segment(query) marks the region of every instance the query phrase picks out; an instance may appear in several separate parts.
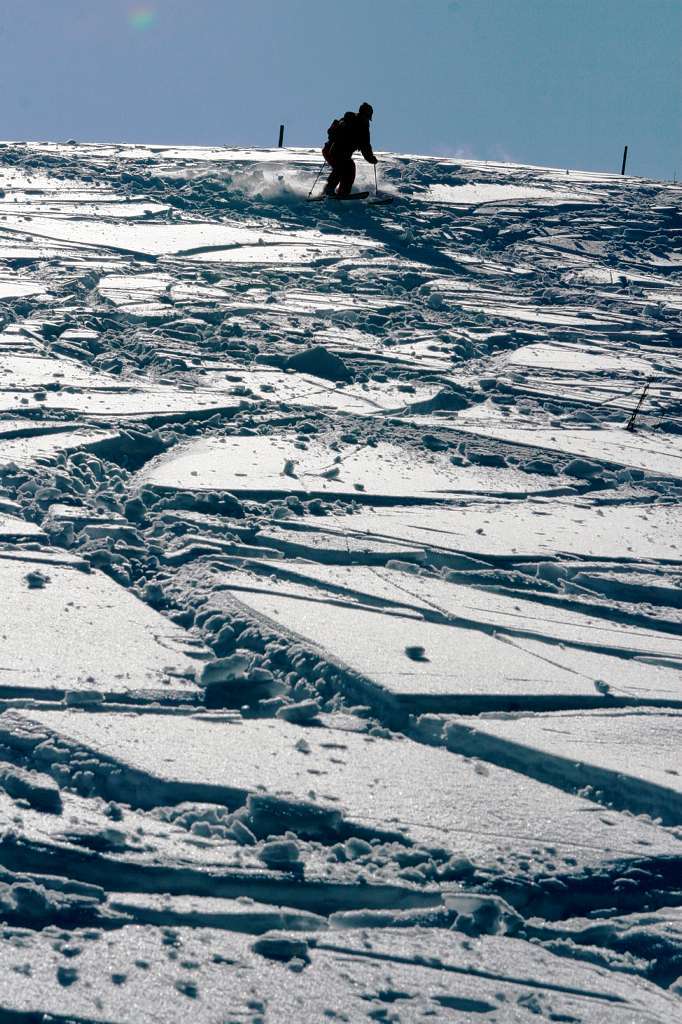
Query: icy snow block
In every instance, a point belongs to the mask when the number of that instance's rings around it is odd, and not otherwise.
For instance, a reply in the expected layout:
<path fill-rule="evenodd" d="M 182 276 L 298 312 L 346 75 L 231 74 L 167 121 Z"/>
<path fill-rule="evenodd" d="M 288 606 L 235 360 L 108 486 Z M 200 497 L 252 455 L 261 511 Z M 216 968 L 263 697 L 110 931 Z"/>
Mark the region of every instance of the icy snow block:
<path fill-rule="evenodd" d="M 0 300 L 19 298 L 26 298 L 31 296 L 46 295 L 46 289 L 38 283 L 22 282 L 15 278 L 5 279 L 0 280 Z"/>
<path fill-rule="evenodd" d="M 628 432 L 624 427 L 616 428 L 584 429 L 565 427 L 540 427 L 536 425 L 486 426 L 468 426 L 465 420 L 460 420 L 457 425 L 459 429 L 486 437 L 528 445 L 553 452 L 562 452 L 574 457 L 579 456 L 594 462 L 602 469 L 604 463 L 641 470 L 651 474 L 682 478 L 682 437 L 666 434 L 664 440 L 658 435 L 647 432 L 639 433 Z"/>
<path fill-rule="evenodd" d="M 276 406 L 281 403 L 313 409 L 327 409 L 349 414 L 378 416 L 384 413 L 402 414 L 416 402 L 428 402 L 439 392 L 439 386 L 432 384 L 419 384 L 408 392 L 400 389 L 394 381 L 374 381 L 355 384 L 338 384 L 307 372 L 256 370 L 245 370 L 238 365 L 227 364 L 228 374 L 204 360 L 200 380 L 205 389 L 214 389 L 216 393 L 232 394 L 241 398 L 245 402 L 266 402 Z"/>
<path fill-rule="evenodd" d="M 400 1019 L 446 1021 L 474 1024 L 488 1016 L 498 1024 L 535 1024 L 539 1020 L 569 1020 L 579 1024 L 670 1024 L 679 1009 L 679 999 L 644 980 L 554 955 L 532 944 L 498 936 L 471 940 L 451 932 L 383 930 L 376 934 L 342 932 L 336 940 L 318 933 L 271 932 L 262 938 L 209 929 L 178 928 L 160 935 L 157 928 L 128 926 L 114 931 L 77 930 L 59 935 L 22 930 L 20 937 L 6 933 L 0 942 L 0 1007 L 21 1019 L 30 1017 L 121 1024 L 182 1024 L 190 1018 L 194 1024 L 261 1020 L 316 1024 L 329 1019 L 360 1021 L 386 1019 L 386 1003 L 399 999 Z"/>
<path fill-rule="evenodd" d="M 59 420 L 49 420 L 42 417 L 37 419 L 20 416 L 13 418 L 3 418 L 0 422 L 0 441 L 4 442 L 17 438 L 25 438 L 33 436 L 43 436 L 53 433 L 60 433 L 69 429 L 69 424 Z"/>
<path fill-rule="evenodd" d="M 524 640 L 541 641 L 556 647 L 552 656 L 563 665 L 572 657 L 574 668 L 589 672 L 589 661 L 593 661 L 595 673 L 603 666 L 607 676 L 595 676 L 613 687 L 612 696 L 625 695 L 627 686 L 635 686 L 643 671 L 639 663 L 617 665 L 618 678 L 609 675 L 599 656 L 615 655 L 629 662 L 636 658 L 660 661 L 679 671 L 682 667 L 682 638 L 678 635 L 603 619 L 578 610 L 542 605 L 529 598 L 496 593 L 489 590 L 428 576 L 399 573 L 387 568 L 370 571 L 359 567 L 353 574 L 366 577 L 365 588 L 368 592 L 390 597 L 398 603 L 415 603 L 426 614 L 432 609 L 450 616 L 453 622 L 495 632 L 508 642 L 523 646 Z M 320 578 L 324 583 L 335 570 L 321 570 Z M 662 699 L 674 699 L 674 691 Z M 317 574 L 317 567 L 312 567 L 311 572 Z"/>
<path fill-rule="evenodd" d="M 500 556 L 524 558 L 548 558 L 561 553 L 598 558 L 682 561 L 682 507 L 662 504 L 592 508 L 586 502 L 545 498 L 519 503 L 469 503 L 464 507 L 361 510 L 352 515 L 327 514 L 322 521 L 319 517 L 298 518 L 295 523 L 342 537 L 349 534 L 355 541 L 405 543 L 413 544 L 442 555 L 463 553 L 472 557 Z"/>
<path fill-rule="evenodd" d="M 53 392 L 38 392 L 27 397 L 24 393 L 16 391 L 0 391 L 0 412 L 6 410 L 10 412 L 44 410 L 68 412 L 94 418 L 113 419 L 118 418 L 160 420 L 219 412 L 236 411 L 240 406 L 240 400 L 223 391 L 214 391 L 197 387 L 187 390 L 157 385 L 143 385 L 142 387 L 116 391 L 104 391 L 93 389 Z M 81 434 L 92 434 L 97 436 L 98 432 L 93 428 L 89 430 L 71 431 L 74 438 Z"/>
<path fill-rule="evenodd" d="M 6 231 L 19 231 L 21 235 L 35 240 L 38 245 L 45 241 L 73 243 L 99 253 L 110 250 L 130 256 L 144 257 L 175 256 L 202 262 L 227 261 L 265 263 L 272 262 L 312 262 L 322 257 L 341 257 L 359 254 L 368 249 L 379 250 L 380 244 L 358 236 L 330 235 L 314 230 L 273 231 L 262 227 L 260 222 L 252 221 L 249 226 L 206 222 L 167 224 L 141 224 L 70 218 L 61 220 L 35 217 L 27 224 L 21 217 L 6 216 L 3 227 Z"/>
<path fill-rule="evenodd" d="M 679 658 L 680 639 L 644 630 L 630 630 L 612 622 L 605 626 L 580 613 L 535 606 L 531 602 L 385 568 L 354 566 L 295 565 L 269 560 L 266 579 L 254 569 L 237 569 L 219 577 L 223 588 L 213 599 L 219 606 L 233 604 L 265 622 L 267 632 L 280 631 L 296 643 L 302 641 L 317 656 L 336 666 L 347 676 L 343 684 L 355 698 L 404 713 L 459 711 L 466 714 L 492 710 L 547 710 L 602 706 L 605 702 L 681 704 L 679 666 L 643 664 L 637 657 Z"/>
<path fill-rule="evenodd" d="M 600 200 L 598 194 L 584 189 L 574 189 L 526 186 L 512 184 L 484 183 L 479 182 L 461 185 L 431 184 L 426 192 L 416 197 L 426 202 L 459 205 L 476 205 L 489 203 L 520 204 L 529 204 L 533 206 L 568 207 L 598 204 Z"/>
<path fill-rule="evenodd" d="M 538 328 L 563 328 L 588 333 L 600 331 L 607 334 L 629 332 L 636 329 L 637 323 L 631 316 L 616 312 L 591 309 L 566 304 L 559 307 L 551 304 L 541 306 L 513 298 L 508 291 L 495 292 L 481 292 L 478 297 L 473 292 L 471 298 L 456 300 L 458 305 L 471 314 L 479 312 L 491 317 L 531 324 Z M 445 293 L 449 290 L 447 286 L 439 290 Z"/>
<path fill-rule="evenodd" d="M 80 451 L 100 452 L 116 446 L 120 435 L 116 432 L 90 427 L 16 437 L 8 439 L 0 439 L 0 467 L 14 464 L 18 466 L 30 466 L 45 459 L 52 460 L 60 455 Z M 3 397 L 0 393 L 0 408 L 3 402 Z"/>
<path fill-rule="evenodd" d="M 66 746 L 89 750 L 138 778 L 152 793 L 163 781 L 166 800 L 171 799 L 173 788 L 187 801 L 194 786 L 202 799 L 208 781 L 215 790 L 214 802 L 221 786 L 229 800 L 235 792 L 266 794 L 283 801 L 314 801 L 320 809 L 327 808 L 370 833 L 389 834 L 417 844 L 451 849 L 480 867 L 503 866 L 508 873 L 570 873 L 635 859 L 679 854 L 679 840 L 653 825 L 612 811 L 596 814 L 592 803 L 503 768 L 473 761 L 455 754 L 398 737 L 387 739 L 337 729 L 298 726 L 278 719 L 246 720 L 236 725 L 203 717 L 151 714 L 128 716 L 103 711 L 95 714 L 73 711 L 28 710 L 7 713 L 0 718 L 1 732 L 20 736 L 45 731 Z"/>
<path fill-rule="evenodd" d="M 92 370 L 69 358 L 49 356 L 16 356 L 1 354 L 0 359 L 0 391 L 10 390 L 14 391 L 37 390 L 44 387 L 51 389 L 71 388 L 109 392 L 127 391 L 129 386 L 115 376 Z"/>
<path fill-rule="evenodd" d="M 312 439 L 304 450 L 286 438 L 271 435 L 260 437 L 229 437 L 200 439 L 150 463 L 138 477 L 139 481 L 169 490 L 226 490 L 238 494 L 258 496 L 294 494 L 311 496 L 402 499 L 406 501 L 442 498 L 452 494 L 479 493 L 516 496 L 539 491 L 547 493 L 547 480 L 510 469 L 490 469 L 479 466 L 462 467 L 453 465 L 446 454 L 419 451 L 419 458 L 397 446 L 386 443 L 352 449 L 336 463 L 336 453 L 321 442 Z"/>
<path fill-rule="evenodd" d="M 2 596 L 2 663 L 0 667 L 0 694 L 58 698 L 66 694 L 72 699 L 124 699 L 140 693 L 148 699 L 191 697 L 199 691 L 193 680 L 197 663 L 191 656 L 202 652 L 189 635 L 100 572 L 87 573 L 62 565 L 32 561 L 27 552 L 24 559 L 0 558 L 0 592 Z M 43 583 L 31 585 L 38 569 Z"/>
<path fill-rule="evenodd" d="M 192 892 L 223 896 L 229 887 L 228 874 L 237 871 L 243 882 L 247 874 L 262 876 L 262 864 L 249 850 L 226 838 L 201 844 L 191 832 L 175 823 L 155 820 L 152 838 L 149 829 L 149 815 L 118 804 L 115 820 L 107 812 L 108 806 L 104 801 L 78 795 L 65 789 L 58 791 L 61 807 L 58 813 L 37 808 L 36 785 L 31 799 L 24 794 L 21 822 L 16 819 L 19 794 L 16 790 L 9 796 L 9 788 L 3 784 L 0 790 L 0 823 L 5 833 L 11 826 L 25 849 L 33 853 L 32 871 L 61 874 L 65 866 L 72 877 L 95 881 L 114 891 L 138 885 L 141 878 L 166 869 L 164 892 L 187 891 L 173 872 L 179 864 L 195 875 Z M 69 761 L 51 765 L 52 774 L 59 774 L 62 783 L 83 789 L 88 788 L 83 767 Z M 201 874 L 215 868 L 218 860 L 221 874 L 226 883 L 221 891 Z M 28 735 L 14 732 L 15 749 L 27 753 Z M 104 769 L 91 756 L 88 770 L 91 775 Z M 48 751 L 42 751 L 36 759 L 46 764 Z M 5 738 L 8 719 L 0 719 Z M 45 776 L 26 772 L 39 780 Z M 201 821 L 201 810 L 197 809 L 195 817 Z M 35 732 L 29 740 L 37 745 Z M 50 752 L 59 758 L 59 752 L 53 748 Z M 43 729 L 43 740 L 51 735 Z"/>
<path fill-rule="evenodd" d="M 651 362 L 614 351 L 605 350 L 603 346 L 597 347 L 589 347 L 583 344 L 569 344 L 565 343 L 537 343 L 523 346 L 509 355 L 508 360 L 510 364 L 522 366 L 532 369 L 557 370 L 586 375 L 605 373 L 614 376 L 633 376 L 641 375 L 645 380 L 647 376 L 653 376 L 654 370 Z"/>
<path fill-rule="evenodd" d="M 0 506 L 0 540 L 13 540 L 18 539 L 45 540 L 46 536 L 43 530 L 35 524 L 6 513 L 1 510 L 1 503 Z M 0 495 L 0 503 L 3 501 Z"/>
<path fill-rule="evenodd" d="M 133 779 L 131 772 L 85 748 L 69 743 L 32 720 L 0 717 L 0 730 L 16 756 L 29 757 L 59 778 L 62 785 L 90 794 L 86 797 L 61 789 L 62 813 L 39 811 L 15 790 L 13 800 L 0 786 L 0 825 L 6 846 L 20 847 L 18 868 L 40 875 L 65 875 L 77 882 L 93 883 L 113 893 L 124 892 L 130 905 L 139 892 L 137 907 L 117 907 L 118 923 L 168 923 L 219 926 L 238 931 L 257 931 L 272 928 L 319 928 L 319 914 L 371 909 L 395 912 L 406 908 L 416 912 L 441 904 L 440 889 L 395 877 L 398 867 L 370 881 L 361 876 L 361 867 L 352 863 L 329 862 L 325 845 L 316 850 L 301 844 L 306 856 L 295 874 L 288 863 L 266 864 L 262 857 L 263 847 L 246 845 L 226 806 L 221 807 L 215 786 L 207 804 L 198 799 L 211 787 L 191 787 L 194 799 L 177 803 L 178 791 L 144 774 Z M 280 816 L 262 814 L 260 821 L 269 828 L 301 830 L 302 808 L 328 814 L 319 805 L 261 797 L 279 805 Z M 283 912 L 279 919 L 258 913 L 256 902 L 247 904 L 254 912 L 244 927 L 239 926 L 236 911 L 225 904 L 246 897 L 277 906 Z M 159 816 L 125 806 L 137 796 L 147 809 L 177 804 Z M 46 924 L 55 918 L 45 907 Z M 39 798 L 33 785 L 33 804 Z M 24 774 L 40 779 L 37 771 Z"/>
<path fill-rule="evenodd" d="M 682 825 L 682 713 L 670 710 L 666 713 L 614 710 L 610 711 L 521 715 L 510 717 L 451 720 L 445 731 L 448 748 L 463 754 L 475 756 L 526 774 L 563 789 L 574 790 L 588 786 L 604 794 L 604 800 L 617 807 L 659 818 L 667 825 Z"/>
<path fill-rule="evenodd" d="M 303 519 L 290 523 L 286 520 L 273 521 L 257 534 L 257 541 L 292 556 L 308 558 L 321 562 L 339 563 L 360 561 L 366 564 L 384 562 L 391 558 L 412 562 L 425 562 L 425 551 L 414 544 L 401 543 L 367 535 L 359 536 L 340 531 L 307 528 L 297 529 L 298 522 L 304 523 Z"/>
<path fill-rule="evenodd" d="M 541 922 L 536 919 L 530 924 L 529 933 L 545 940 L 567 940 L 580 946 L 592 946 L 596 943 L 605 950 L 614 970 L 627 970 L 632 956 L 637 957 L 641 965 L 637 969 L 663 988 L 676 983 L 675 990 L 679 998 L 679 951 L 682 946 L 682 909 L 677 906 L 666 906 L 648 910 L 637 909 L 632 912 L 599 920 L 592 917 L 574 917 L 554 922 Z"/>
<path fill-rule="evenodd" d="M 172 895 L 164 893 L 131 892 L 117 894 L 109 898 L 108 908 L 113 914 L 127 918 L 131 923 L 198 927 L 211 927 L 237 932 L 257 934 L 272 930 L 313 931 L 327 929 L 327 919 L 316 914 L 260 902 L 250 899 L 230 899 L 210 896 Z"/>

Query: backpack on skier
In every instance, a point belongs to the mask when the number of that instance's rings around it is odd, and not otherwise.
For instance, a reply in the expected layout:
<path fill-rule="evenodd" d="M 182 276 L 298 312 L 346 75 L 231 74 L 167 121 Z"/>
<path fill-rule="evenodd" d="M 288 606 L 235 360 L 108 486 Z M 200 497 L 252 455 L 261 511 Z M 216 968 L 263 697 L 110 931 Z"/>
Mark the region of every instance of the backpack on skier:
<path fill-rule="evenodd" d="M 354 111 L 348 111 L 340 118 L 334 120 L 328 129 L 328 145 L 330 152 L 333 148 L 337 153 L 345 153 L 352 154 L 355 148 L 356 125 L 357 115 Z"/>

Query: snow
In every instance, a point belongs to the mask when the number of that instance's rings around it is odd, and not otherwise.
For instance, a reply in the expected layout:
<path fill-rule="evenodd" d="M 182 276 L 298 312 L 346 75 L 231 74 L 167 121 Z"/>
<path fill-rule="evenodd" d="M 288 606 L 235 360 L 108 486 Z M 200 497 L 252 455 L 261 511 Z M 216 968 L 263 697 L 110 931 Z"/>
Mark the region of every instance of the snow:
<path fill-rule="evenodd" d="M 0 358 L 0 387 L 4 384 L 10 384 L 12 390 L 38 390 L 47 385 L 59 383 L 60 387 L 87 388 L 108 391 L 125 389 L 125 385 L 114 378 L 84 370 L 79 364 L 63 358 L 57 359 L 39 356 L 33 357 L 15 357 L 3 355 Z M 3 386 L 2 391 L 9 389 Z"/>
<path fill-rule="evenodd" d="M 617 806 L 661 818 L 668 824 L 682 825 L 682 759 L 680 755 L 680 733 L 682 722 L 678 713 L 669 710 L 664 714 L 643 712 L 602 711 L 576 714 L 565 712 L 548 715 L 539 714 L 508 719 L 480 719 L 475 726 L 463 719 L 452 721 L 446 728 L 449 749 L 472 753 L 531 774 L 563 788 L 590 786 L 601 791 Z"/>
<path fill-rule="evenodd" d="M 228 163 L 244 163 L 248 165 L 262 163 L 272 163 L 281 164 L 283 168 L 298 164 L 305 165 L 320 165 L 319 151 L 315 149 L 289 148 L 237 148 L 225 146 L 211 148 L 196 146 L 169 147 L 159 146 L 153 147 L 141 146 L 136 149 L 123 147 L 120 151 L 121 159 L 148 159 L 151 151 L 167 161 L 184 161 L 184 168 L 193 169 L 195 164 L 200 161 Z"/>
<path fill-rule="evenodd" d="M 530 929 L 547 950 L 561 953 L 572 947 L 585 960 L 598 963 L 601 954 L 602 961 L 613 968 L 632 971 L 648 977 L 663 986 L 670 985 L 676 971 L 675 962 L 679 953 L 682 922 L 679 907 L 666 907 L 657 910 L 614 916 L 605 921 L 596 922 L 588 918 L 576 917 L 548 926 L 539 921 L 532 922 Z"/>
<path fill-rule="evenodd" d="M 299 726 L 279 720 L 224 722 L 203 718 L 148 714 L 125 717 L 116 714 L 39 710 L 7 713 L 0 718 L 3 733 L 35 723 L 63 742 L 87 748 L 140 780 L 151 790 L 161 781 L 168 796 L 200 786 L 210 777 L 215 799 L 233 803 L 238 794 L 266 792 L 282 800 L 312 801 L 375 833 L 398 833 L 410 841 L 430 847 L 444 846 L 482 868 L 503 865 L 510 874 L 524 874 L 526 861 L 558 874 L 632 861 L 644 855 L 674 855 L 680 842 L 650 824 L 612 812 L 593 815 L 589 802 L 493 765 L 479 771 L 476 764 L 440 749 L 433 749 L 407 739 L 395 740 L 331 729 Z"/>
<path fill-rule="evenodd" d="M 257 934 L 273 930 L 281 930 L 314 932 L 328 928 L 326 919 L 318 915 L 294 910 L 290 908 L 259 903 L 248 897 L 233 899 L 206 896 L 202 897 L 187 895 L 172 896 L 168 894 L 129 892 L 114 895 L 108 902 L 108 908 L 113 914 L 120 915 L 136 924 L 184 925 L 220 928 L 232 932 L 243 932 Z"/>
<path fill-rule="evenodd" d="M 595 508 L 583 500 L 542 498 L 523 503 L 486 503 L 479 501 L 468 503 L 463 507 L 436 507 L 362 510 L 351 515 L 329 514 L 323 518 L 307 517 L 279 524 L 299 543 L 308 543 L 314 547 L 331 545 L 334 541 L 343 549 L 347 537 L 352 544 L 380 544 L 390 550 L 392 544 L 415 545 L 427 551 L 430 559 L 456 564 L 459 552 L 481 560 L 491 556 L 501 556 L 544 559 L 564 554 L 591 559 L 623 559 L 635 550 L 642 561 L 659 560 L 682 562 L 682 556 L 677 529 L 682 512 L 678 505 L 649 504 Z M 316 531 L 308 537 L 302 534 L 302 528 Z"/>
<path fill-rule="evenodd" d="M 381 153 L 378 184 L 393 204 L 307 204 L 320 150 L 0 142 L 0 701 L 0 1018 L 95 1021 L 268 1020 L 571 1020 L 594 1024 L 673 1021 L 680 1017 L 680 718 L 682 521 L 680 185 L 609 174 L 443 157 Z M 374 171 L 359 160 L 357 188 L 374 190 Z"/>
<path fill-rule="evenodd" d="M 530 602 L 384 568 L 297 565 L 268 561 L 264 576 L 234 570 L 222 577 L 221 591 L 266 621 L 266 628 L 276 626 L 316 647 L 320 655 L 354 674 L 366 700 L 376 702 L 397 697 L 402 708 L 425 711 L 460 707 L 464 712 L 523 707 L 590 705 L 598 698 L 597 683 L 608 685 L 612 698 L 627 701 L 679 704 L 678 684 L 682 653 L 680 638 L 604 625 L 578 612 L 536 609 Z M 408 657 L 410 648 L 424 649 L 425 655 L 417 661 Z M 659 658 L 664 664 L 655 666 L 648 662 Z M 271 574 L 280 568 L 281 578 Z"/>
<path fill-rule="evenodd" d="M 401 932 L 386 932 L 368 945 L 346 933 L 340 942 L 316 942 L 276 933 L 278 948 L 304 951 L 305 961 L 286 953 L 284 959 L 267 958 L 257 951 L 266 945 L 247 936 L 207 929 L 174 928 L 163 943 L 154 928 L 128 927 L 116 932 L 75 932 L 74 942 L 48 935 L 6 936 L 0 949 L 3 964 L 1 998 L 16 1015 L 30 1010 L 90 1021 L 114 1020 L 135 1024 L 191 1018 L 199 1024 L 213 1024 L 216 1007 L 226 1007 L 233 1019 L 292 1019 L 308 1024 L 336 1016 L 357 1020 L 385 1019 L 386 1005 L 395 1002 L 417 1019 L 427 1013 L 430 1020 L 451 1020 L 454 1009 L 461 1024 L 468 1024 L 493 1011 L 500 1024 L 531 1024 L 539 1013 L 567 1017 L 584 1024 L 626 1024 L 634 1015 L 647 1024 L 662 1024 L 674 1009 L 674 1000 L 645 983 L 609 978 L 608 972 L 586 965 L 573 964 L 510 939 L 484 939 L 472 944 L 449 935 L 436 952 L 427 934 L 410 940 Z M 11 983 L 19 974 L 22 986 Z M 481 972 L 480 962 L 491 965 Z"/>
<path fill-rule="evenodd" d="M 464 204 L 476 205 L 485 203 L 524 202 L 529 200 L 536 204 L 549 205 L 553 206 L 567 203 L 574 206 L 585 205 L 599 201 L 597 197 L 587 192 L 573 192 L 521 186 L 510 184 L 492 184 L 483 182 L 474 184 L 451 186 L 437 184 L 429 186 L 426 197 L 428 201 L 439 203 Z"/>
<path fill-rule="evenodd" d="M 24 520 L 13 515 L 7 514 L 3 511 L 0 511 L 0 539 L 4 540 L 20 538 L 46 539 L 43 530 L 34 523 L 29 523 Z"/>
<path fill-rule="evenodd" d="M 5 299 L 34 296 L 44 294 L 44 290 L 40 285 L 21 282 L 11 279 L 0 280 L 0 299 Z"/>
<path fill-rule="evenodd" d="M 150 891 L 149 905 L 153 907 L 153 893 L 160 887 L 164 893 L 193 894 L 200 903 L 207 891 L 220 900 L 233 899 L 247 891 L 261 896 L 272 877 L 267 875 L 256 854 L 227 836 L 206 839 L 184 823 L 184 816 L 200 822 L 207 814 L 198 807 L 179 808 L 175 820 L 165 821 L 115 803 L 92 799 L 92 780 L 98 765 L 91 756 L 87 764 L 73 765 L 63 762 L 50 770 L 59 777 L 61 808 L 30 806 L 26 797 L 19 805 L 4 791 L 0 793 L 0 818 L 5 831 L 12 828 L 25 857 L 19 869 L 27 871 L 30 860 L 36 884 L 58 889 L 57 878 L 74 879 L 73 886 L 90 886 L 105 924 L 109 906 L 117 901 L 119 892 L 128 897 L 127 888 Z M 143 919 L 142 907 L 137 915 L 112 907 L 112 916 L 117 916 L 120 924 Z M 87 797 L 63 791 L 68 778 L 71 787 L 91 795 Z M 45 925 L 54 920 L 54 909 L 44 907 Z M 42 764 L 50 753 L 59 754 L 48 747 L 43 751 Z M 50 776 L 34 776 L 51 782 Z"/>
<path fill-rule="evenodd" d="M 114 432 L 94 428 L 88 429 L 66 430 L 59 432 L 51 431 L 44 435 L 37 434 L 27 437 L 15 437 L 8 440 L 0 440 L 0 464 L 23 465 L 34 463 L 42 458 L 55 456 L 62 452 L 95 451 L 100 447 L 104 447 L 117 436 Z M 0 407 L 3 402 L 0 397 Z"/>
<path fill-rule="evenodd" d="M 222 259 L 226 251 L 246 249 L 246 262 L 259 262 L 258 252 L 265 261 L 270 261 L 269 247 L 274 247 L 278 257 L 288 254 L 304 262 L 325 255 L 354 254 L 374 244 L 370 242 L 355 241 L 342 236 L 331 243 L 319 232 L 314 230 L 287 233 L 264 231 L 259 226 L 245 227 L 202 223 L 174 225 L 156 224 L 130 225 L 123 223 L 92 222 L 73 218 L 62 221 L 32 216 L 27 224 L 24 218 L 7 215 L 2 222 L 2 232 L 20 232 L 25 238 L 74 243 L 80 246 L 118 251 L 131 255 L 155 257 L 164 255 L 209 260 Z"/>
<path fill-rule="evenodd" d="M 395 445 L 380 443 L 371 448 L 359 446 L 340 457 L 322 443 L 312 440 L 303 447 L 275 434 L 259 438 L 212 438 L 191 443 L 185 450 L 160 459 L 142 472 L 140 481 L 167 489 L 225 489 L 237 494 L 261 495 L 282 493 L 289 494 L 383 497 L 435 498 L 462 493 L 525 494 L 533 491 L 548 492 L 547 480 L 511 470 L 486 471 L 483 467 L 457 467 L 445 455 L 433 455 L 414 461 Z"/>
<path fill-rule="evenodd" d="M 151 697 L 192 696 L 196 663 L 187 654 L 193 650 L 190 638 L 99 572 L 87 573 L 63 566 L 49 565 L 46 584 L 37 590 L 27 586 L 26 575 L 36 567 L 28 551 L 24 559 L 4 559 L 0 550 L 0 588 L 3 594 L 2 643 L 3 656 L 0 671 L 0 690 L 6 694 L 71 694 L 103 698 L 118 694 L 119 698 L 139 691 Z"/>
<path fill-rule="evenodd" d="M 581 349 L 577 346 L 535 344 L 520 348 L 511 355 L 509 360 L 510 364 L 532 367 L 564 370 L 579 374 L 594 372 L 608 374 L 621 373 L 640 374 L 648 376 L 654 375 L 651 362 L 621 355 L 615 356 L 597 346 Z"/>
<path fill-rule="evenodd" d="M 564 426 L 557 428 L 546 428 L 531 426 L 495 426 L 480 428 L 461 425 L 463 429 L 501 440 L 530 443 L 543 450 L 564 452 L 626 467 L 640 469 L 652 474 L 668 475 L 677 479 L 682 479 L 682 441 L 677 437 L 667 437 L 663 446 L 658 439 L 626 432 L 623 428 L 581 429 Z"/>

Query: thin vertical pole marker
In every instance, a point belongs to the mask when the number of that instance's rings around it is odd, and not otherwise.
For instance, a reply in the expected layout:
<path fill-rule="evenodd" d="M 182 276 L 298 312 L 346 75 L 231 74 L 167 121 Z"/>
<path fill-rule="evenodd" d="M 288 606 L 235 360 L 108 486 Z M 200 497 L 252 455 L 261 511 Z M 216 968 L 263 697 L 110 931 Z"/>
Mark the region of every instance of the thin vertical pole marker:
<path fill-rule="evenodd" d="M 621 175 L 625 175 L 625 173 L 628 151 L 628 147 L 629 146 L 625 145 L 624 150 L 621 171 Z"/>
<path fill-rule="evenodd" d="M 285 127 L 282 123 L 279 128 L 279 133 L 278 148 L 283 148 L 284 140 L 284 133 Z"/>

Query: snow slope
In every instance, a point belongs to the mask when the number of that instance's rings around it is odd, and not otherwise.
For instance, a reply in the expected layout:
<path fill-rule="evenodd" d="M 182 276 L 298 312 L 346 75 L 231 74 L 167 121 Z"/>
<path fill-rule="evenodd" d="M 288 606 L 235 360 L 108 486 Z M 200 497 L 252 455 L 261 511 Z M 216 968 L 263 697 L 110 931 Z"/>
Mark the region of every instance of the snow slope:
<path fill-rule="evenodd" d="M 674 184 L 559 169 L 384 154 L 378 183 L 392 205 L 305 203 L 319 165 L 316 151 L 0 143 L 0 595 L 0 1015 L 2 1019 L 94 1022 L 420 1020 L 669 1024 L 682 1010 L 682 760 L 679 740 L 682 693 L 682 188 Z M 374 185 L 361 165 L 357 186 Z"/>

